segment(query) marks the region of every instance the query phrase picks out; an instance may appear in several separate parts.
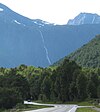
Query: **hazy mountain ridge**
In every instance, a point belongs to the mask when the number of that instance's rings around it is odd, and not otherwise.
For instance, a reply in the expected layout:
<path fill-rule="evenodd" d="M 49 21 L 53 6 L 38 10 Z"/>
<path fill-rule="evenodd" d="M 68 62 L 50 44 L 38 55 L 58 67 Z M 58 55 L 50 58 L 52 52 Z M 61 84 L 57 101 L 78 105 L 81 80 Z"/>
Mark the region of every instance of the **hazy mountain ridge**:
<path fill-rule="evenodd" d="M 38 26 L 36 27 L 47 25 L 45 24 L 52 25 L 54 24 L 50 23 L 49 23 L 45 21 L 43 21 L 39 19 L 33 19 L 35 20 L 31 19 L 30 19 L 19 14 L 13 11 L 4 5 L 0 3 L 0 10 L 1 8 L 0 14 L 0 18 L 5 19 L 5 23 L 6 22 L 10 21 L 8 22 L 14 22 L 18 24 L 22 24 L 22 25 L 31 27 Z"/>
<path fill-rule="evenodd" d="M 7 67 L 14 67 L 19 65 L 22 64 L 30 65 L 39 66 L 45 67 L 50 65 L 51 64 L 52 64 L 61 58 L 65 56 L 74 51 L 84 44 L 86 43 L 93 38 L 96 34 L 100 34 L 100 25 L 81 25 L 77 26 L 63 25 L 59 25 L 49 24 L 49 23 L 38 19 L 34 20 L 29 19 L 14 12 L 5 6 L 1 4 L 0 5 L 1 10 L 0 13 L 0 66 Z"/>
<path fill-rule="evenodd" d="M 96 14 L 88 13 L 81 13 L 73 19 L 70 19 L 67 24 L 68 25 L 76 25 L 89 24 L 100 24 L 100 16 Z"/>
<path fill-rule="evenodd" d="M 83 46 L 75 52 L 68 56 L 71 60 L 75 60 L 78 64 L 84 67 L 95 67 L 99 68 L 100 66 L 100 35 L 97 36 L 88 43 L 87 44 Z"/>
<path fill-rule="evenodd" d="M 78 64 L 83 67 L 98 68 L 100 67 L 100 35 L 97 35 L 96 37 L 86 44 L 84 45 L 80 48 L 74 52 L 64 58 L 63 58 L 54 64 L 54 65 L 58 65 L 63 62 L 64 59 L 67 58 L 71 60 L 73 60 Z"/>

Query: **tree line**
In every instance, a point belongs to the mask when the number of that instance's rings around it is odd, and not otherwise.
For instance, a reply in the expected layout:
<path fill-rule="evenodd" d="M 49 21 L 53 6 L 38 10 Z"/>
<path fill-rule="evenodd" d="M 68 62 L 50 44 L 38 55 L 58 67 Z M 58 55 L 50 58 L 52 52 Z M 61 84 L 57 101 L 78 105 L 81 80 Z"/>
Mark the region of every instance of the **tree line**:
<path fill-rule="evenodd" d="M 87 98 L 100 98 L 100 70 L 98 67 L 97 69 L 83 68 L 79 66 L 73 61 L 66 59 L 58 66 L 54 67 L 42 68 L 40 67 L 36 68 L 32 66 L 20 65 L 19 67 L 13 68 L 0 68 L 0 108 L 10 108 L 14 107 L 17 103 L 23 103 L 24 100 L 29 100 L 27 99 L 36 100 L 40 100 L 44 102 L 49 101 L 57 102 L 59 101 L 63 103 L 69 101 L 79 101 L 83 100 Z"/>

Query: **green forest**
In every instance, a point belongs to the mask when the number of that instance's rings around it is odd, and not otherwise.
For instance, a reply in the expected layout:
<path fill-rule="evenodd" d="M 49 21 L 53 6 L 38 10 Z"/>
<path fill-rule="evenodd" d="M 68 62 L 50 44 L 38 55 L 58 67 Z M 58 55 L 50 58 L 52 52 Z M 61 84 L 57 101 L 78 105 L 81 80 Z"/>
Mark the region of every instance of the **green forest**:
<path fill-rule="evenodd" d="M 17 67 L 13 68 L 0 68 L 0 108 L 4 108 L 8 109 L 14 107 L 16 104 L 21 103 L 23 104 L 24 100 L 39 100 L 43 102 L 47 102 L 51 101 L 56 103 L 57 102 L 62 102 L 62 103 L 70 101 L 82 101 L 88 98 L 89 99 L 95 99 L 100 98 L 100 69 L 98 68 L 93 69 L 87 68 L 83 68 L 76 64 L 75 61 L 64 59 L 63 63 L 62 63 L 58 66 L 54 66 L 46 68 L 36 67 L 38 68 L 31 66 L 21 65 Z"/>
<path fill-rule="evenodd" d="M 79 64 L 80 66 L 87 67 L 92 67 L 93 68 L 100 67 L 100 35 L 98 35 L 88 43 L 84 45 L 76 51 L 69 55 L 68 58 L 73 60 Z"/>

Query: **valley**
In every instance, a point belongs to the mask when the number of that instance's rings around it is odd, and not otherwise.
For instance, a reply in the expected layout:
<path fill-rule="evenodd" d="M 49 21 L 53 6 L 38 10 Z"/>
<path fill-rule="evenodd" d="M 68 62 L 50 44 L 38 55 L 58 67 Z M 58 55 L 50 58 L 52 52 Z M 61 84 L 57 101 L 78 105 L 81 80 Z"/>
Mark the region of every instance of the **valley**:
<path fill-rule="evenodd" d="M 28 108 L 32 110 L 29 112 L 75 112 L 76 110 L 80 112 L 82 106 L 87 106 L 91 108 L 86 108 L 86 110 L 96 109 L 96 110 L 100 108 L 100 17 L 98 14 L 86 13 L 81 13 L 74 18 L 69 20 L 67 24 L 61 25 L 51 23 L 38 19 L 30 19 L 19 14 L 15 12 L 8 7 L 0 3 L 0 111 L 9 111 L 11 110 L 16 111 L 20 109 L 25 109 L 26 112 Z M 77 106 L 79 102 L 80 103 L 85 101 L 86 105 Z M 40 103 L 43 103 L 43 106 L 39 107 L 34 105 L 34 104 L 41 105 Z M 45 108 L 45 105 L 49 106 L 53 106 L 53 107 L 42 109 L 39 108 Z M 51 102 L 55 104 L 46 104 L 47 102 L 49 103 Z M 28 106 L 24 105 L 25 100 Z M 32 101 L 40 102 L 37 104 Z M 34 110 L 32 109 L 39 109 L 41 110 Z M 77 110 L 78 106 L 80 109 Z M 28 105 L 32 103 L 33 105 Z"/>
<path fill-rule="evenodd" d="M 18 66 L 22 64 L 29 65 L 29 66 L 32 65 L 38 67 L 38 66 L 43 67 L 47 67 L 51 65 L 55 62 L 62 58 L 71 53 L 82 46 L 83 45 L 87 43 L 92 39 L 96 36 L 94 35 L 100 34 L 100 24 L 92 24 L 72 25 L 68 25 L 67 23 L 64 25 L 57 25 L 53 24 L 37 19 L 33 20 L 26 17 L 20 15 L 10 9 L 2 4 L 0 4 L 0 9 L 1 7 L 2 11 L 0 11 L 0 37 L 0 66 L 9 68 Z M 83 17 L 84 15 L 85 14 L 81 15 Z M 88 18 L 88 13 L 87 16 Z"/>

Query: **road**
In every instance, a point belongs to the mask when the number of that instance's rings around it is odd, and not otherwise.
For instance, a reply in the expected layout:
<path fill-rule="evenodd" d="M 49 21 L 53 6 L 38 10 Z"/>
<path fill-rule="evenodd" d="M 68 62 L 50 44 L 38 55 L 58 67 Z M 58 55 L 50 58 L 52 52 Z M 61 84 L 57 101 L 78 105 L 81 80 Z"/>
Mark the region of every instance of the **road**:
<path fill-rule="evenodd" d="M 31 102 L 24 101 L 26 102 L 23 103 L 28 104 L 39 105 L 52 106 L 53 106 L 53 107 L 41 109 L 28 111 L 23 111 L 26 112 L 75 112 L 77 108 L 77 105 L 71 105 L 57 104 L 43 104 Z"/>

